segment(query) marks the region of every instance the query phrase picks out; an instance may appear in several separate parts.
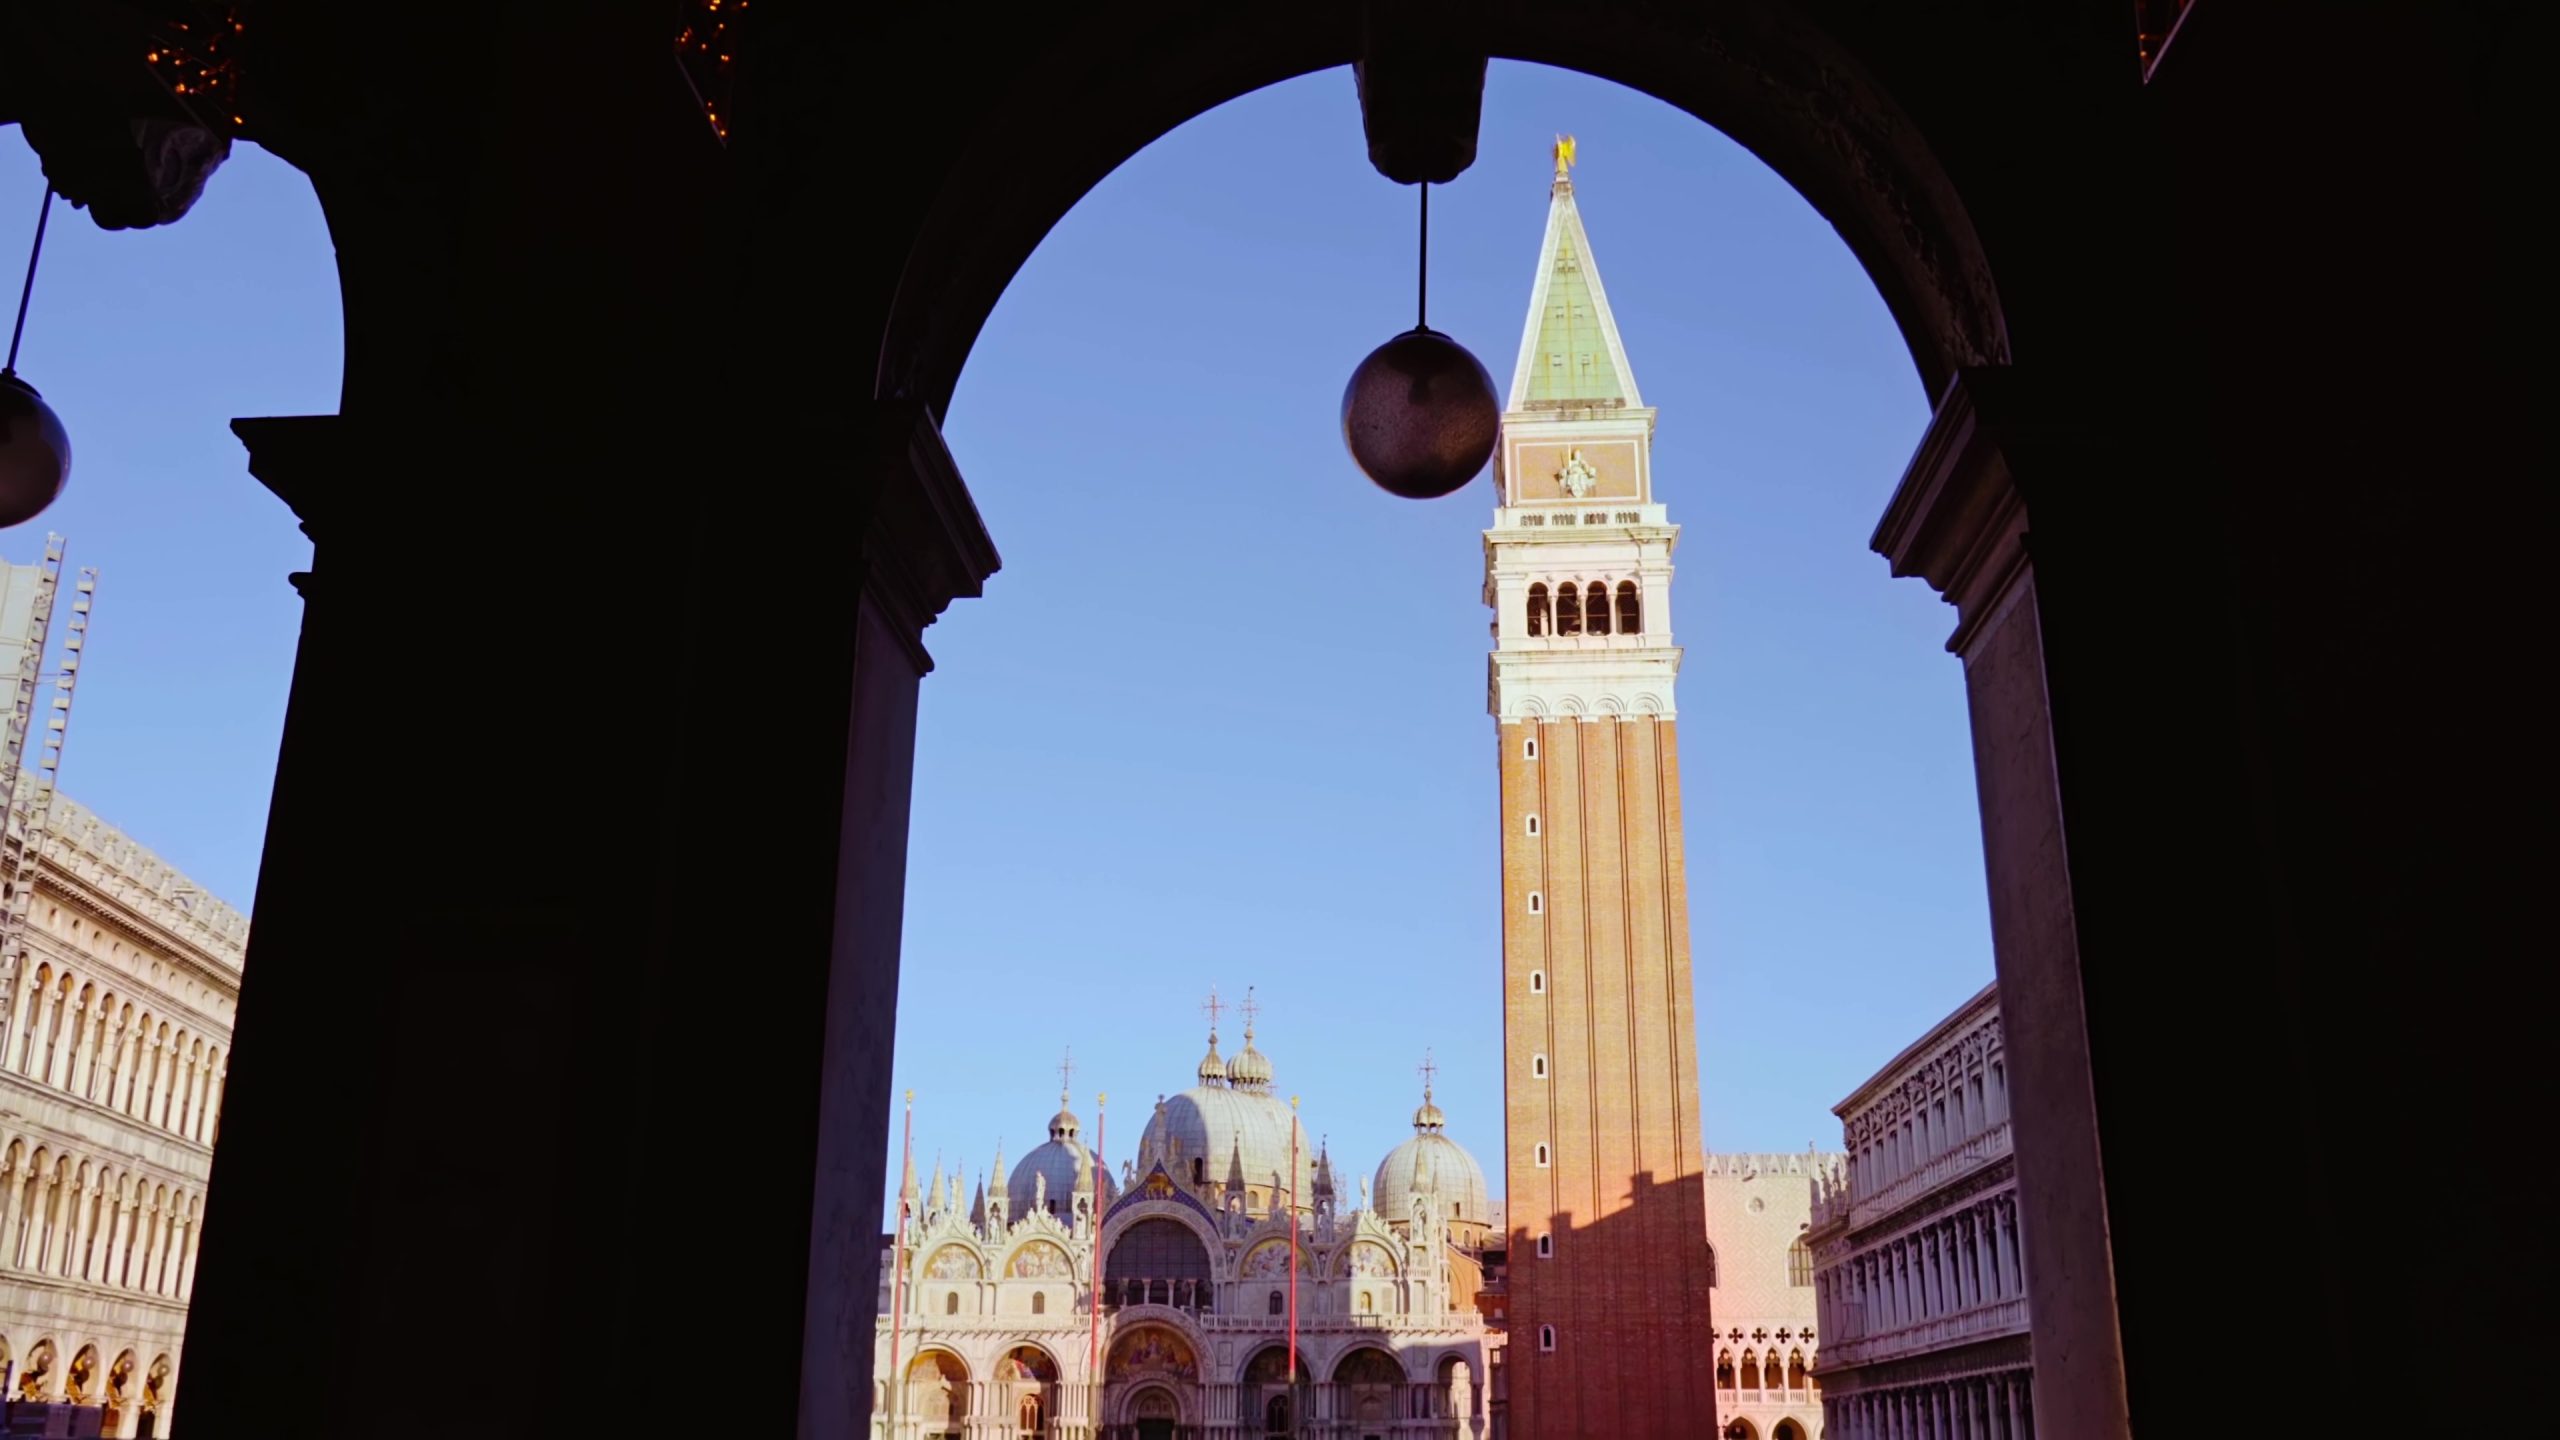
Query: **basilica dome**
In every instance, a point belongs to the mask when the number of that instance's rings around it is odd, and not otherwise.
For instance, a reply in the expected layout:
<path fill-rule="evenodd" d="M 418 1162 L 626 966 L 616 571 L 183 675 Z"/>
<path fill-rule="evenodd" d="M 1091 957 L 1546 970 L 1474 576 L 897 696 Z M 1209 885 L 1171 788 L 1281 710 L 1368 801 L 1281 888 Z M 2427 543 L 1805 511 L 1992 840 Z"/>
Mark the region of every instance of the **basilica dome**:
<path fill-rule="evenodd" d="M 1080 1178 L 1090 1185 L 1094 1158 L 1080 1140 L 1080 1122 L 1067 1106 L 1063 1093 L 1060 1110 L 1050 1121 L 1047 1141 L 1031 1150 L 1012 1170 L 1006 1185 L 1009 1213 L 1017 1218 L 1031 1213 L 1043 1193 L 1040 1181 L 1045 1178 L 1045 1199 L 1047 1211 L 1063 1221 L 1073 1219 L 1072 1200 Z M 1106 1171 L 1101 1177 L 1101 1206 L 1107 1207 L 1117 1189 Z"/>
<path fill-rule="evenodd" d="M 1410 1218 L 1412 1197 L 1425 1185 L 1442 1200 L 1442 1214 L 1448 1219 L 1467 1224 L 1488 1224 L 1492 1215 L 1485 1176 L 1472 1154 L 1444 1133 L 1445 1118 L 1426 1087 L 1423 1103 L 1414 1114 L 1414 1136 L 1396 1146 L 1378 1166 L 1373 1182 L 1372 1206 L 1380 1219 L 1393 1224 Z"/>
<path fill-rule="evenodd" d="M 1272 1191 L 1289 1189 L 1293 1135 L 1296 1149 L 1296 1193 L 1300 1207 L 1311 1205 L 1317 1154 L 1287 1102 L 1270 1091 L 1268 1062 L 1254 1049 L 1248 1027 L 1245 1048 L 1225 1067 L 1233 1078 L 1218 1084 L 1204 1059 L 1201 1085 L 1163 1099 L 1142 1134 L 1137 1151 L 1142 1172 L 1160 1159 L 1176 1180 L 1217 1190 L 1236 1172 L 1261 1209 L 1269 1205 Z M 1216 1055 L 1214 1035 L 1209 1058 Z"/>

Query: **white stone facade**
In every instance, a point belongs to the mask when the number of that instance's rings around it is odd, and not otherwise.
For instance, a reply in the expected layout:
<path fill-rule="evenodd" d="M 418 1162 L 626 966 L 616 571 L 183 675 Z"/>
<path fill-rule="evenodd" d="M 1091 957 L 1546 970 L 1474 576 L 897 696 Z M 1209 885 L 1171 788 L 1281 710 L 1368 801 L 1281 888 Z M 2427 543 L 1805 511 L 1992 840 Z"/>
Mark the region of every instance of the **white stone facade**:
<path fill-rule="evenodd" d="M 53 589 L 60 541 L 50 539 L 44 565 L 0 565 L 0 672 L 32 690 L 23 763 L 0 829 L 0 900 L 18 903 L 18 943 L 0 943 L 0 1375 L 23 1420 L 32 1406 L 57 1407 L 37 1424 L 69 1422 L 59 1407 L 97 1407 L 105 1436 L 172 1435 L 181 1347 L 248 932 L 248 917 L 210 895 L 94 813 L 50 789 L 48 730 L 59 740 L 80 659 L 88 577 L 56 599 L 51 630 L 60 669 L 40 674 L 49 657 L 34 650 L 38 596 Z M 28 855 L 30 815 L 40 807 L 47 819 L 35 855 Z"/>
<path fill-rule="evenodd" d="M 106 1407 L 106 1435 L 171 1434 L 181 1346 L 249 922 L 70 798 L 58 795 L 27 925 L 25 966 L 0 980 L 8 1001 L 0 1068 L 0 1282 L 0 1362 L 14 1367 L 10 1390 L 19 1399 Z M 7 830 L 9 874 L 14 882 L 24 832 L 22 801 Z"/>
<path fill-rule="evenodd" d="M 1417 1138 L 1390 1155 L 1398 1212 L 1338 1208 L 1330 1157 L 1309 1152 L 1290 1106 L 1277 1098 L 1249 1035 L 1232 1079 L 1212 1044 L 1195 1088 L 1159 1101 L 1134 1154 L 1099 1191 L 1089 1168 L 1064 1195 L 1051 1180 L 1056 1153 L 1083 1155 L 1079 1123 L 1063 1101 L 1047 1145 L 1006 1174 L 1002 1158 L 964 1206 L 959 1176 L 936 1173 L 920 1188 L 910 1165 L 902 1190 L 908 1225 L 883 1251 L 871 1434 L 878 1439 L 1057 1440 L 1488 1440 L 1483 1380 L 1500 1342 L 1475 1303 L 1489 1222 L 1480 1171 L 1441 1131 L 1440 1113 L 1427 1096 L 1415 1116 Z M 1293 1239 L 1298 1376 L 1288 1375 Z M 1298 1138 L 1298 1185 L 1290 1185 L 1292 1135 Z"/>
<path fill-rule="evenodd" d="M 1704 1168 L 1708 1236 L 1716 1259 L 1710 1311 L 1716 1327 L 1715 1365 L 1718 1419 L 1728 1440 L 1813 1440 L 1821 1434 L 1822 1392 L 1815 1375 L 1819 1319 L 1809 1238 L 1815 1180 L 1839 1167 L 1845 1156 L 1810 1152 L 1791 1154 L 1711 1154 Z"/>
<path fill-rule="evenodd" d="M 1906 1050 L 1838 1107 L 1849 1155 L 1816 1181 L 1811 1231 L 1821 1332 L 1828 1341 L 1818 1369 L 1829 1440 L 2033 1440 L 2031 1349 L 1997 990 L 1988 986 Z"/>

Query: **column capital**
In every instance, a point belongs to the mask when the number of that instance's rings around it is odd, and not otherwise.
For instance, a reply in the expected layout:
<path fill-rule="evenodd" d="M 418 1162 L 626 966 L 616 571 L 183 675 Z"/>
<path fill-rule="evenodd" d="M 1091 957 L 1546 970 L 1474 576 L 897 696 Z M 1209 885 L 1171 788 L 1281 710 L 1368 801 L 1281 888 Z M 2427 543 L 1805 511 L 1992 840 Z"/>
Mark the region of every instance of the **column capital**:
<path fill-rule="evenodd" d="M 1961 616 L 1946 648 L 1961 656 L 2017 577 L 2028 570 L 2027 508 L 2014 480 L 2012 460 L 2024 386 L 2008 367 L 1967 367 L 1952 376 L 1869 544 L 1889 561 L 1893 576 L 1924 578 Z"/>

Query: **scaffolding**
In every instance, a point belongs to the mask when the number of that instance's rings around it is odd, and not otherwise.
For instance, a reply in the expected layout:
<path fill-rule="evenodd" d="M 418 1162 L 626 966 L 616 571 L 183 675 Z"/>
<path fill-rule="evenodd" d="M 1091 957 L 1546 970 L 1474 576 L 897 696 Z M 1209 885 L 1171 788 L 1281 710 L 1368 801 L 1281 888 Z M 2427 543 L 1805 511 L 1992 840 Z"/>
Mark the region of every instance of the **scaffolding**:
<path fill-rule="evenodd" d="M 5 731 L 0 733 L 0 775 L 5 775 L 5 798 L 0 798 L 0 853 L 6 853 L 8 873 L 0 883 L 0 1036 L 7 1035 L 27 956 L 26 927 L 45 858 L 58 773 L 96 589 L 95 566 L 77 571 L 59 670 L 46 671 L 65 548 L 62 536 L 49 533 L 34 578 L 27 622 L 21 636 Z M 40 731 L 36 719 L 47 679 L 53 681 Z M 30 765 L 27 750 L 33 740 L 38 752 Z"/>

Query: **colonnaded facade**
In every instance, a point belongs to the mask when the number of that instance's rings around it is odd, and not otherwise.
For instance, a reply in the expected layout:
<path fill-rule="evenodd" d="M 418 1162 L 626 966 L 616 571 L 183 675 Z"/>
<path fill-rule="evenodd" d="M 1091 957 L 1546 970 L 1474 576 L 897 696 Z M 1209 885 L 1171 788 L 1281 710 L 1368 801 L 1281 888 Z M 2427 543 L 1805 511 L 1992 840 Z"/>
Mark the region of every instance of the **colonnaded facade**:
<path fill-rule="evenodd" d="M 5 897 L 30 887 L 0 987 L 0 1225 L 0 1371 L 15 1402 L 103 1408 L 103 1435 L 172 1435 L 181 1343 L 243 964 L 249 917 L 216 899 L 94 813 L 58 794 L 48 796 L 31 865 L 28 824 L 50 775 L 26 772 L 12 793 L 4 836 Z M 0 564 L 0 675 L 15 674 L 27 647 L 26 610 L 38 567 Z"/>
<path fill-rule="evenodd" d="M 1821 1328 L 1829 1343 L 1818 1367 L 1828 1440 L 2032 1440 L 2035 1433 L 2029 1317 L 2011 1140 L 2009 1095 L 1996 986 L 1986 987 L 1906 1049 L 1838 1107 L 1848 1151 L 1816 1184 L 1810 1233 Z"/>
<path fill-rule="evenodd" d="M 1482 1381 L 1502 1340 L 1477 1304 L 1484 1250 L 1501 1238 L 1480 1166 L 1446 1131 L 1427 1079 L 1412 1133 L 1357 1182 L 1361 1204 L 1345 1206 L 1327 1153 L 1308 1141 L 1292 1105 L 1273 1093 L 1271 1068 L 1248 1023 L 1240 1052 L 1223 1059 L 1214 1029 L 1192 1088 L 1158 1100 L 1130 1161 L 1100 1178 L 1065 1092 L 1043 1143 L 1007 1171 L 999 1146 L 991 1179 L 963 1201 L 960 1177 L 936 1172 L 920 1187 L 910 1158 L 902 1182 L 903 1233 L 888 1237 L 881 1269 L 872 1434 L 880 1440 L 1017 1437 L 1057 1440 L 1493 1440 Z"/>
<path fill-rule="evenodd" d="M 1714 1374 L 1720 1432 L 1727 1440 L 1815 1440 L 1822 1435 L 1822 1389 L 1815 1377 L 1818 1312 L 1810 1234 L 1815 1183 L 1845 1160 L 1845 1156 L 1810 1151 L 1793 1154 L 1710 1153 L 1705 1162 L 1706 1228 L 1713 1252 Z"/>

